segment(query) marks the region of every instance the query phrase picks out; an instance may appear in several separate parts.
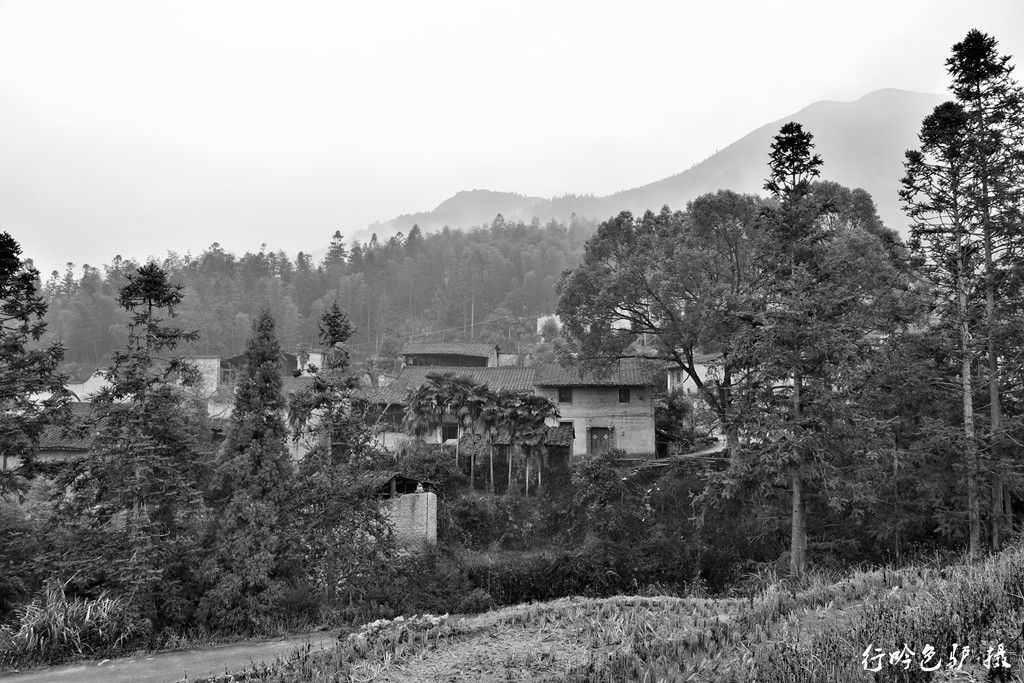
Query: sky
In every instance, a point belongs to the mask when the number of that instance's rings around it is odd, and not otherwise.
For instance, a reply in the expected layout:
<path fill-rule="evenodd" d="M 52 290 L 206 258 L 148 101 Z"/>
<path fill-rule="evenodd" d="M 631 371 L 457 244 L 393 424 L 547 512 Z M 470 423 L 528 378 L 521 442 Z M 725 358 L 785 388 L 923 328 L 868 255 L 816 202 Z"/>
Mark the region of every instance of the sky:
<path fill-rule="evenodd" d="M 867 0 L 844 4 L 807 0 L 692 2 L 445 2 L 318 2 L 82 0 L 0 0 L 0 229 L 12 233 L 45 276 L 69 262 L 99 266 L 119 255 L 140 260 L 173 252 L 198 254 L 216 241 L 229 251 L 311 251 L 325 247 L 336 229 L 347 235 L 400 214 L 429 210 L 460 190 L 486 189 L 549 197 L 570 193 L 604 195 L 680 173 L 751 131 L 820 100 L 852 101 L 883 87 L 943 94 L 949 84 L 944 64 L 952 46 L 975 27 L 998 38 L 1000 52 L 1024 59 L 1024 2 L 1014 0 Z"/>

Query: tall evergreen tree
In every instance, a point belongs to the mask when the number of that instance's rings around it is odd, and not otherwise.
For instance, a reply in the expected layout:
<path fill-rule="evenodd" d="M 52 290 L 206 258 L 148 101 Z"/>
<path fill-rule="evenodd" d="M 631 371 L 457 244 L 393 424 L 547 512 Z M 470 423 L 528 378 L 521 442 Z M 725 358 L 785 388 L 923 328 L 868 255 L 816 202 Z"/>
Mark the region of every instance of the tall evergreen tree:
<path fill-rule="evenodd" d="M 320 340 L 324 350 L 324 367 L 318 369 L 310 386 L 294 394 L 289 401 L 289 417 L 294 437 L 312 445 L 299 464 L 296 491 L 292 501 L 293 530 L 302 547 L 301 558 L 306 580 L 323 594 L 328 604 L 335 604 L 339 590 L 348 593 L 349 599 L 358 591 L 359 582 L 372 574 L 376 562 L 392 548 L 390 526 L 378 502 L 359 488 L 359 473 L 374 466 L 379 456 L 373 425 L 367 413 L 368 406 L 354 389 L 359 385 L 349 370 L 349 354 L 345 344 L 355 330 L 335 301 L 322 315 L 319 322 Z"/>
<path fill-rule="evenodd" d="M 978 235 L 972 230 L 970 192 L 971 176 L 969 156 L 970 135 L 968 115 L 959 103 L 947 102 L 937 107 L 923 122 L 919 138 L 921 149 L 907 151 L 901 198 L 911 221 L 911 249 L 924 258 L 924 268 L 938 295 L 938 311 L 957 331 L 960 372 L 959 385 L 962 402 L 964 468 L 966 472 L 969 552 L 975 559 L 981 552 L 980 452 L 975 423 L 973 366 L 978 352 L 973 330 L 977 316 L 980 263 L 985 255 Z"/>
<path fill-rule="evenodd" d="M 779 203 L 762 214 L 764 237 L 758 256 L 763 270 L 763 298 L 750 326 L 740 329 L 741 341 L 733 345 L 737 364 L 750 370 L 741 383 L 740 427 L 750 442 L 748 455 L 756 459 L 752 470 L 760 481 L 787 479 L 790 492 L 790 572 L 799 577 L 806 569 L 809 521 L 808 506 L 813 501 L 837 507 L 860 493 L 849 491 L 841 466 L 859 452 L 871 450 L 872 422 L 858 402 L 854 378 L 871 348 L 871 333 L 888 331 L 896 274 L 888 254 L 875 235 L 858 225 L 830 224 L 827 198 L 833 196 L 832 187 L 813 184 L 822 160 L 813 151 L 812 136 L 797 123 L 787 123 L 773 141 L 766 187 Z"/>
<path fill-rule="evenodd" d="M 346 263 L 348 259 L 348 253 L 344 245 L 344 239 L 340 230 L 336 230 L 333 236 L 323 263 L 324 268 L 339 267 L 343 267 Z"/>
<path fill-rule="evenodd" d="M 78 580 L 106 585 L 130 595 L 139 610 L 159 624 L 180 622 L 189 610 L 187 588 L 192 582 L 195 519 L 201 511 L 198 483 L 204 475 L 205 410 L 191 399 L 186 389 L 199 383 L 199 374 L 187 360 L 173 353 L 178 346 L 197 335 L 168 324 L 182 300 L 181 287 L 170 282 L 167 272 L 152 262 L 127 275 L 127 283 L 120 289 L 118 302 L 130 314 L 127 348 L 117 353 L 105 376 L 109 383 L 93 399 L 96 436 L 90 456 L 65 473 L 65 483 L 71 494 L 61 505 L 61 519 L 97 550 L 95 556 L 83 559 L 83 566 L 65 568 L 79 573 Z"/>
<path fill-rule="evenodd" d="M 793 575 L 803 574 L 806 563 L 807 541 L 806 495 L 804 488 L 808 454 L 801 435 L 807 398 L 803 395 L 805 367 L 804 358 L 808 352 L 811 340 L 798 332 L 807 331 L 802 324 L 810 318 L 811 311 L 798 308 L 814 278 L 808 270 L 814 267 L 813 245 L 821 239 L 814 217 L 809 195 L 811 181 L 820 174 L 821 157 L 810 152 L 813 148 L 812 137 L 798 123 L 790 122 L 783 126 L 773 142 L 769 166 L 771 174 L 763 187 L 781 200 L 778 212 L 771 216 L 770 227 L 778 251 L 771 265 L 775 301 L 768 305 L 776 314 L 775 329 L 786 328 L 782 335 L 774 335 L 771 346 L 776 352 L 775 374 L 782 373 L 781 379 L 788 375 L 792 381 L 792 423 L 794 435 L 791 459 L 791 527 L 790 568 Z"/>
<path fill-rule="evenodd" d="M 292 493 L 293 470 L 287 443 L 288 433 L 285 421 L 285 402 L 282 394 L 281 349 L 276 337 L 273 316 L 268 308 L 264 308 L 253 324 L 252 335 L 246 345 L 246 367 L 237 387 L 230 426 L 213 475 L 210 553 L 201 572 L 210 585 L 200 604 L 199 618 L 214 628 L 236 631 L 258 630 L 266 626 L 279 608 L 281 592 L 288 577 L 288 541 L 285 531 L 285 506 Z"/>
<path fill-rule="evenodd" d="M 1010 57 L 998 54 L 996 39 L 975 29 L 970 31 L 962 42 L 956 43 L 945 65 L 952 79 L 951 90 L 965 114 L 964 152 L 969 181 L 965 186 L 965 198 L 973 230 L 979 236 L 983 250 L 984 313 L 989 396 L 989 448 L 997 474 L 993 477 L 991 526 L 993 547 L 997 550 L 1007 530 L 1007 513 L 1010 509 L 1003 490 L 1008 442 L 1004 435 L 1000 358 L 1008 356 L 1000 340 L 1006 336 L 1000 329 L 1005 324 L 1006 308 L 999 300 L 1015 301 L 1021 293 L 1020 278 L 1006 278 L 1007 272 L 1020 268 L 1018 261 L 1024 242 L 1024 228 L 1021 224 L 1024 195 L 1024 96 L 1020 87 L 1013 79 Z"/>
<path fill-rule="evenodd" d="M 0 494 L 15 488 L 15 480 L 9 470 L 15 458 L 25 466 L 31 466 L 37 442 L 47 423 L 53 419 L 67 399 L 64 389 L 64 377 L 57 371 L 64 354 L 62 344 L 39 345 L 46 327 L 44 318 L 48 307 L 38 289 L 38 272 L 21 258 L 21 247 L 10 234 L 3 232 L 0 236 L 0 360 L 0 457 Z M 41 401 L 32 396 L 49 393 L 49 398 Z"/>

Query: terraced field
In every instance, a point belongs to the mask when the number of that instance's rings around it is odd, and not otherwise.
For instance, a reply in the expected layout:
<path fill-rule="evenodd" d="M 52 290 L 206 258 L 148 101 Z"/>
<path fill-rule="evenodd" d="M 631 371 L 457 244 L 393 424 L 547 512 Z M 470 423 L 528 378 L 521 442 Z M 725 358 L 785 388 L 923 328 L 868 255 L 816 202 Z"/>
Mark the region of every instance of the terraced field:
<path fill-rule="evenodd" d="M 943 568 L 930 567 L 860 572 L 837 581 L 812 580 L 798 587 L 775 582 L 748 599 L 723 599 L 620 596 L 606 599 L 568 598 L 542 604 L 522 605 L 459 619 L 426 615 L 374 622 L 339 641 L 337 648 L 325 652 L 301 651 L 272 665 L 236 673 L 217 680 L 406 682 L 421 681 L 467 682 L 472 681 L 625 681 L 664 682 L 693 681 L 781 682 L 806 681 L 952 681 L 1021 680 L 1024 613 L 1024 551 L 1016 547 L 984 562 Z M 984 656 L 1002 644 L 1010 668 L 994 666 Z M 972 648 L 962 662 L 948 661 L 952 644 Z M 924 645 L 934 648 L 934 655 L 927 659 Z"/>

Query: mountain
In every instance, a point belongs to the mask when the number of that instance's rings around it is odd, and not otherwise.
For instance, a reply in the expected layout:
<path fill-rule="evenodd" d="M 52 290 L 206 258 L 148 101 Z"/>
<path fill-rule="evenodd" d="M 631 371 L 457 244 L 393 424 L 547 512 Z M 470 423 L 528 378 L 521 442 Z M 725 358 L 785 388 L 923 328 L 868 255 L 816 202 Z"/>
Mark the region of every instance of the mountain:
<path fill-rule="evenodd" d="M 567 220 L 573 213 L 601 221 L 625 209 L 637 213 L 667 205 L 675 209 L 702 194 L 723 189 L 762 194 L 770 143 L 784 122 L 796 121 L 813 134 L 816 150 L 823 158 L 822 177 L 852 188 L 863 188 L 873 196 L 884 224 L 904 232 L 906 221 L 897 199 L 905 150 L 916 147 L 921 120 L 946 98 L 938 95 L 884 88 L 852 102 L 821 101 L 757 129 L 688 170 L 649 184 L 602 197 L 569 195 L 551 199 L 528 197 L 512 193 L 475 190 L 456 194 L 431 211 L 405 215 L 369 227 L 363 239 L 375 231 L 382 240 L 417 223 L 425 232 L 447 226 L 464 228 L 491 222 L 497 212 L 512 220 L 549 219 Z"/>
<path fill-rule="evenodd" d="M 468 191 L 461 191 L 430 211 L 401 215 L 389 221 L 373 223 L 363 232 L 354 235 L 355 239 L 366 240 L 373 233 L 377 233 L 379 239 L 384 239 L 400 231 L 406 232 L 414 225 L 419 225 L 423 231 L 433 231 L 447 225 L 451 227 L 466 227 L 490 222 L 499 212 L 507 217 L 528 215 L 532 217 L 532 207 L 542 205 L 547 201 L 539 197 L 529 197 L 514 193 L 475 189 Z"/>
<path fill-rule="evenodd" d="M 761 127 L 687 171 L 642 187 L 618 193 L 605 198 L 607 209 L 618 205 L 633 211 L 669 205 L 675 208 L 702 194 L 724 188 L 740 192 L 763 193 L 762 187 L 767 173 L 767 160 L 772 138 L 787 121 L 796 121 L 813 134 L 817 152 L 823 158 L 822 177 L 852 188 L 862 187 L 871 194 L 886 225 L 903 231 L 905 219 L 899 205 L 898 192 L 903 171 L 904 151 L 918 145 L 917 136 L 923 118 L 945 98 L 936 95 L 888 89 L 873 92 L 852 103 L 824 101 L 813 104 L 792 115 Z"/>

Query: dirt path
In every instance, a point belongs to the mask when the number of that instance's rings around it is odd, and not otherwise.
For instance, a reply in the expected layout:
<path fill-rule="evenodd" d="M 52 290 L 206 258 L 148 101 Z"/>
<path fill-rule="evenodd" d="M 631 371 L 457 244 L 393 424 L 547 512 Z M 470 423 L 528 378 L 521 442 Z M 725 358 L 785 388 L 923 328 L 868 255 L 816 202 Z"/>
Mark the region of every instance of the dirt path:
<path fill-rule="evenodd" d="M 64 666 L 33 670 L 23 673 L 0 673 L 0 683 L 39 683 L 62 682 L 89 683 L 171 683 L 219 674 L 247 667 L 252 662 L 272 662 L 278 654 L 286 654 L 299 647 L 311 644 L 314 649 L 330 649 L 336 642 L 337 632 L 327 631 L 254 643 L 227 645 L 214 648 L 142 655 L 132 658 L 82 662 Z"/>

